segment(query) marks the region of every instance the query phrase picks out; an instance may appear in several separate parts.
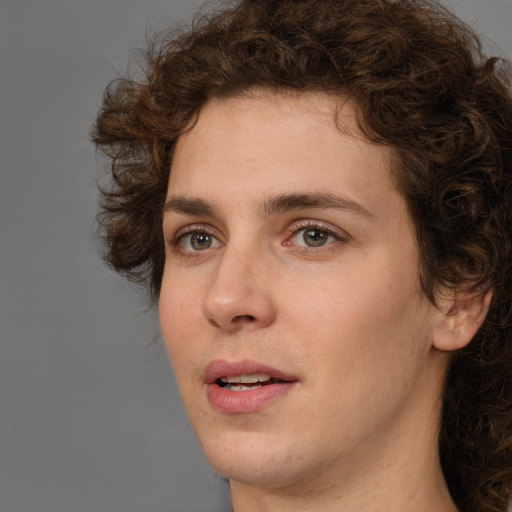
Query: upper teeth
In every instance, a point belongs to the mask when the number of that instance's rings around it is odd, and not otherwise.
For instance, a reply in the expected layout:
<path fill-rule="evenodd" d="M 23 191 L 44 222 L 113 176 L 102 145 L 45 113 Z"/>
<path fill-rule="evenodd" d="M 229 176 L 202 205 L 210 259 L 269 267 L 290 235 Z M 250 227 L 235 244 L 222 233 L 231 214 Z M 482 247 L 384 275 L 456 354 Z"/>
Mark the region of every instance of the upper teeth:
<path fill-rule="evenodd" d="M 247 384 L 261 382 L 265 382 L 271 379 L 271 376 L 267 374 L 258 373 L 256 374 L 223 377 L 219 379 L 224 383 L 240 383 Z"/>

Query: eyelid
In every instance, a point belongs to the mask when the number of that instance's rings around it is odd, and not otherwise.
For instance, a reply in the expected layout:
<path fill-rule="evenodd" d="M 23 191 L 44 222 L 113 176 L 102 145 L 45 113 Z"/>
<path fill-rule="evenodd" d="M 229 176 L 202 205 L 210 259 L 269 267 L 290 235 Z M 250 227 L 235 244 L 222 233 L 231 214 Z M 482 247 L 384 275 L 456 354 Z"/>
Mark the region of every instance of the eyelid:
<path fill-rule="evenodd" d="M 311 228 L 315 228 L 326 232 L 332 235 L 341 239 L 344 239 L 349 237 L 347 233 L 339 228 L 332 226 L 332 224 L 323 221 L 308 219 L 302 219 L 293 223 L 288 229 L 291 234 L 295 234 L 305 229 Z"/>
<path fill-rule="evenodd" d="M 290 235 L 283 243 L 285 245 L 293 245 L 297 248 L 306 249 L 309 251 L 314 251 L 325 250 L 336 242 L 347 242 L 350 238 L 347 232 L 338 228 L 334 227 L 329 223 L 322 221 L 307 219 L 297 221 L 288 228 Z M 301 232 L 308 229 L 315 229 L 322 231 L 335 238 L 335 242 L 328 243 L 317 247 L 310 246 L 312 247 L 291 244 L 290 240 Z"/>
<path fill-rule="evenodd" d="M 215 236 L 212 232 L 211 228 L 205 224 L 198 223 L 200 224 L 193 224 L 187 225 L 177 230 L 172 237 L 171 240 L 172 245 L 178 244 L 180 239 L 187 235 L 202 232 Z"/>
<path fill-rule="evenodd" d="M 199 257 L 203 252 L 207 253 L 209 249 L 215 249 L 225 244 L 224 243 L 216 230 L 206 224 L 190 224 L 178 229 L 174 235 L 170 239 L 170 243 L 172 250 L 184 256 L 191 257 Z M 216 241 L 214 246 L 206 248 L 203 250 L 192 250 L 184 248 L 182 244 L 185 238 L 198 233 L 206 234 Z"/>
<path fill-rule="evenodd" d="M 298 249 L 313 252 L 326 250 L 337 242 L 347 242 L 351 237 L 347 232 L 327 222 L 310 219 L 301 219 L 292 223 L 287 229 L 290 234 L 282 244 L 286 246 L 293 246 Z M 180 228 L 173 234 L 169 237 L 171 247 L 175 250 L 184 254 L 191 255 L 193 254 L 198 255 L 203 251 L 193 251 L 181 248 L 181 242 L 184 237 L 198 233 L 204 233 L 210 236 L 216 240 L 219 245 L 225 245 L 216 229 L 209 225 L 204 223 L 198 223 L 196 224 L 189 224 Z M 322 231 L 335 238 L 335 241 L 317 247 L 294 244 L 289 241 L 302 231 L 308 229 L 315 229 Z"/>

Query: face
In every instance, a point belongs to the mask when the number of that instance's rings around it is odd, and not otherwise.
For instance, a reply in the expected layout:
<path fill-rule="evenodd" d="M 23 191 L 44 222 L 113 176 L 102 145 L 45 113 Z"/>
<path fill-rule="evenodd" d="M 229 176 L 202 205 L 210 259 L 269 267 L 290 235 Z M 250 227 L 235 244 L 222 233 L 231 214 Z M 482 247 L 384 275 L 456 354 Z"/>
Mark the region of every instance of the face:
<path fill-rule="evenodd" d="M 328 485 L 331 479 L 362 473 L 383 458 L 407 449 L 410 437 L 430 425 L 441 394 L 442 366 L 433 355 L 431 339 L 439 311 L 420 292 L 417 250 L 406 205 L 390 179 L 391 150 L 365 141 L 357 132 L 353 109 L 347 102 L 338 113 L 342 131 L 334 123 L 335 103 L 331 97 L 319 95 L 266 94 L 211 101 L 202 109 L 195 127 L 179 139 L 173 161 L 164 218 L 166 258 L 159 308 L 162 332 L 191 421 L 211 465 L 235 484 L 258 486 Z"/>

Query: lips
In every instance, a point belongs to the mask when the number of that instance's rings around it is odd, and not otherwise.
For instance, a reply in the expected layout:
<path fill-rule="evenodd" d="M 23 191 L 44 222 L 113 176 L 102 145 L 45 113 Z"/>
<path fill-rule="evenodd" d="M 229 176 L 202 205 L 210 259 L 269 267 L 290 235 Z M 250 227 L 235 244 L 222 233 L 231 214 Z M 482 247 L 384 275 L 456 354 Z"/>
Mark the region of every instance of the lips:
<path fill-rule="evenodd" d="M 228 414 L 237 414 L 257 412 L 274 400 L 288 393 L 298 382 L 297 377 L 258 362 L 246 360 L 238 362 L 231 362 L 224 360 L 214 360 L 206 367 L 203 378 L 207 386 L 207 397 L 212 407 L 220 412 Z"/>

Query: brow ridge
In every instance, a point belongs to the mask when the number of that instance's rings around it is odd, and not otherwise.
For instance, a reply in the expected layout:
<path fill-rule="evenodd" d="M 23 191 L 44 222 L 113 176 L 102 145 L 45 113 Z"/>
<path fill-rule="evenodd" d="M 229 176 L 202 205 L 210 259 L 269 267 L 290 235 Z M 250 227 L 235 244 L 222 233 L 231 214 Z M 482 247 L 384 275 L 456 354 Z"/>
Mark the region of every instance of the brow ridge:
<path fill-rule="evenodd" d="M 164 214 L 170 212 L 180 213 L 191 216 L 213 216 L 216 210 L 213 205 L 202 199 L 194 197 L 176 196 L 172 196 L 167 199 L 164 205 L 163 212 Z"/>
<path fill-rule="evenodd" d="M 273 215 L 293 210 L 308 209 L 331 209 L 343 210 L 363 215 L 370 218 L 375 217 L 369 211 L 356 201 L 327 192 L 316 193 L 286 193 L 268 197 L 263 200 L 261 204 L 261 209 L 268 215 Z M 197 197 L 171 196 L 166 201 L 163 210 L 164 214 L 169 212 L 173 212 L 191 216 L 215 216 L 217 212 L 217 208 L 213 205 L 205 200 Z"/>
<path fill-rule="evenodd" d="M 344 210 L 363 215 L 370 218 L 375 217 L 369 211 L 356 201 L 327 192 L 317 192 L 311 193 L 287 193 L 274 196 L 268 198 L 263 201 L 263 209 L 269 215 L 280 213 L 291 210 L 308 208 L 313 209 L 327 209 L 331 208 L 340 210 Z"/>

